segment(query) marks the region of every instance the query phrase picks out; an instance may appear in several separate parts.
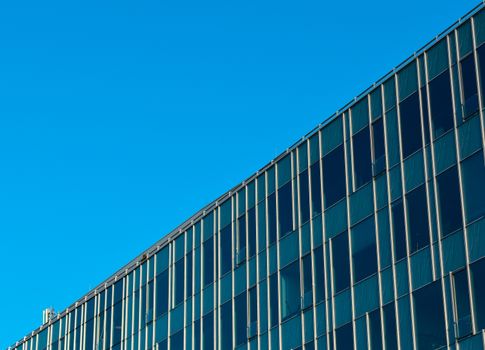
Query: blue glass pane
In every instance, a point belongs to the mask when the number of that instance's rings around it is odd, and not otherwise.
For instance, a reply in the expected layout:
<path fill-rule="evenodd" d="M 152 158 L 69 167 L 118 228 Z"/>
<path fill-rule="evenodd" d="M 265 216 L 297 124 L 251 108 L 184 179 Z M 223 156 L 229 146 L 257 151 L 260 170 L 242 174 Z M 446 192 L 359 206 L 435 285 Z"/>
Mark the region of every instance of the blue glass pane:
<path fill-rule="evenodd" d="M 416 92 L 400 103 L 400 114 L 401 136 L 403 158 L 405 158 L 413 153 L 422 147 L 421 130 L 421 121 L 419 100 L 419 96 L 418 92 Z"/>
<path fill-rule="evenodd" d="M 301 173 L 299 177 L 300 193 L 300 225 L 308 221 L 310 217 L 309 191 L 309 186 L 308 171 L 306 170 Z"/>
<path fill-rule="evenodd" d="M 345 196 L 346 191 L 345 180 L 345 168 L 344 149 L 342 145 L 323 157 L 322 161 L 323 165 L 324 202 L 326 209 Z"/>
<path fill-rule="evenodd" d="M 332 251 L 334 275 L 334 289 L 336 293 L 350 286 L 350 273 L 348 243 L 348 236 L 347 231 L 337 236 L 332 239 Z"/>
<path fill-rule="evenodd" d="M 275 242 L 277 237 L 276 224 L 276 197 L 274 193 L 268 197 L 268 234 L 269 245 L 270 245 Z"/>
<path fill-rule="evenodd" d="M 357 282 L 377 272 L 377 262 L 376 241 L 374 217 L 373 216 L 356 225 L 351 231 L 352 237 L 352 248 L 353 266 L 354 282 Z"/>
<path fill-rule="evenodd" d="M 407 209 L 408 229 L 409 235 L 410 253 L 429 245 L 429 235 L 428 216 L 427 205 L 426 188 L 424 184 L 420 186 L 406 195 L 407 205 Z"/>
<path fill-rule="evenodd" d="M 246 334 L 247 320 L 247 300 L 246 291 L 238 296 L 234 299 L 235 315 L 234 314 L 235 324 L 235 346 L 246 343 L 247 338 Z"/>
<path fill-rule="evenodd" d="M 281 311 L 282 321 L 292 316 L 300 311 L 300 273 L 298 260 L 280 271 L 281 282 Z"/>
<path fill-rule="evenodd" d="M 372 169 L 370 145 L 370 140 L 369 127 L 366 127 L 353 136 L 353 151 L 354 173 L 354 179 L 355 183 L 353 187 L 358 188 L 370 181 L 372 176 Z"/>
<path fill-rule="evenodd" d="M 465 210 L 467 222 L 470 222 L 485 215 L 485 168 L 484 164 L 483 151 L 481 151 L 466 159 L 462 164 L 463 187 L 465 207 Z"/>
<path fill-rule="evenodd" d="M 403 207 L 402 200 L 400 200 L 392 204 L 392 223 L 393 231 L 394 247 L 394 251 L 395 261 L 399 260 L 406 256 L 406 234 L 404 216 L 404 211 Z"/>
<path fill-rule="evenodd" d="M 232 262 L 232 229 L 231 224 L 222 229 L 220 233 L 220 274 L 223 275 L 231 270 Z"/>
<path fill-rule="evenodd" d="M 414 292 L 414 308 L 416 328 L 416 341 L 419 349 L 436 349 L 446 345 L 445 323 L 441 285 L 440 280 L 433 283 Z"/>
<path fill-rule="evenodd" d="M 440 215 L 440 220 L 442 236 L 445 236 L 456 230 L 462 226 L 462 221 L 459 189 L 458 184 L 458 175 L 456 166 L 454 166 L 438 176 L 437 177 L 438 192 Z"/>
<path fill-rule="evenodd" d="M 293 222 L 292 199 L 292 190 L 291 181 L 286 184 L 278 190 L 278 217 L 280 237 L 282 237 L 293 230 Z"/>
<path fill-rule="evenodd" d="M 430 99 L 430 103 L 432 126 L 435 139 L 453 127 L 453 111 L 451 90 L 449 70 L 447 69 L 429 83 Z"/>
<path fill-rule="evenodd" d="M 311 193 L 312 213 L 312 217 L 314 217 L 322 212 L 321 197 L 321 183 L 320 168 L 320 164 L 321 163 L 317 162 L 312 165 L 310 170 L 311 174 Z"/>
<path fill-rule="evenodd" d="M 353 349 L 353 328 L 352 323 L 349 323 L 335 330 L 336 348 L 338 350 L 344 350 Z"/>

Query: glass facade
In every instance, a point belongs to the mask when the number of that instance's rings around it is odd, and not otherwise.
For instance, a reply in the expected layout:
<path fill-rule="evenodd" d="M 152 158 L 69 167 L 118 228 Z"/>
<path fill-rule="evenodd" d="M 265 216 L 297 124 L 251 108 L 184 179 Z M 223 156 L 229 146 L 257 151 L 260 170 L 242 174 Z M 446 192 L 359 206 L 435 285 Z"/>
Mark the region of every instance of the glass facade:
<path fill-rule="evenodd" d="M 485 349 L 485 169 L 484 165 L 485 61 L 485 12 L 483 3 L 445 32 L 256 174 L 206 207 L 90 293 L 12 346 L 12 350 L 69 350 L 264 349 L 433 349 L 444 348 Z"/>

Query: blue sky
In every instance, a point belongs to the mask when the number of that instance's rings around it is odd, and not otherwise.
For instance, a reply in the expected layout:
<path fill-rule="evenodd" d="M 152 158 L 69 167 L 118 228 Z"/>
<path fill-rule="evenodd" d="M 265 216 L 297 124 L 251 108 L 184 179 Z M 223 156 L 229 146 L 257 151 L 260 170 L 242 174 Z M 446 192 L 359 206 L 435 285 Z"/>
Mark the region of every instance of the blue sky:
<path fill-rule="evenodd" d="M 252 174 L 478 3 L 470 0 L 386 1 L 236 1 L 57 1 L 0 1 L 0 250 L 2 287 L 0 291 L 0 348 L 5 348 L 41 324 L 42 309 L 49 306 L 61 311 L 206 204 Z"/>

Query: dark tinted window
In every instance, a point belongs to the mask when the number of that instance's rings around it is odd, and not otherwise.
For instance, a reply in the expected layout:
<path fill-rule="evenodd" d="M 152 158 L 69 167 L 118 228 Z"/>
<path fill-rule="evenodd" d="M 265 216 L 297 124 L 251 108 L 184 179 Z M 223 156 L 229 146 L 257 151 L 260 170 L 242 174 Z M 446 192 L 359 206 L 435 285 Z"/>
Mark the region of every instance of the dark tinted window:
<path fill-rule="evenodd" d="M 300 311 L 300 280 L 299 263 L 300 262 L 296 261 L 285 268 L 281 270 L 280 275 L 281 279 L 280 283 L 281 293 L 281 311 L 282 321 L 283 321 Z"/>
<path fill-rule="evenodd" d="M 231 300 L 222 305 L 220 309 L 221 325 L 221 349 L 232 349 L 232 307 Z"/>
<path fill-rule="evenodd" d="M 483 151 L 481 151 L 465 160 L 462 164 L 463 189 L 464 193 L 465 210 L 467 222 L 470 222 L 484 215 L 485 213 L 485 169 L 483 157 Z"/>
<path fill-rule="evenodd" d="M 272 327 L 278 324 L 278 285 L 277 274 L 275 273 L 269 277 L 269 281 L 270 303 L 270 323 L 271 327 Z"/>
<path fill-rule="evenodd" d="M 203 317 L 203 349 L 213 349 L 214 347 L 214 331 L 213 316 L 213 312 L 210 312 L 210 313 Z"/>
<path fill-rule="evenodd" d="M 175 292 L 174 305 L 176 305 L 184 300 L 184 259 L 180 259 L 179 261 L 175 263 L 175 284 L 174 282 L 175 288 Z"/>
<path fill-rule="evenodd" d="M 308 172 L 306 169 L 305 171 L 301 173 L 299 177 L 300 191 L 300 207 L 301 223 L 304 223 L 308 221 L 310 216 L 309 199 L 309 187 Z"/>
<path fill-rule="evenodd" d="M 485 98 L 485 45 L 481 45 L 477 50 L 479 67 L 479 74 L 481 86 L 481 89 L 482 99 Z"/>
<path fill-rule="evenodd" d="M 438 191 L 440 215 L 441 230 L 443 237 L 456 230 L 462 226 L 462 218 L 460 204 L 460 195 L 459 190 L 457 168 L 454 166 L 437 176 Z"/>
<path fill-rule="evenodd" d="M 247 214 L 248 226 L 247 230 L 248 240 L 248 256 L 251 257 L 255 255 L 256 251 L 256 220 L 255 207 L 249 209 Z"/>
<path fill-rule="evenodd" d="M 317 162 L 312 165 L 310 170 L 311 172 L 311 190 L 312 212 L 312 217 L 316 216 L 322 212 L 321 201 L 321 189 L 320 168 L 320 164 L 321 163 Z"/>
<path fill-rule="evenodd" d="M 235 304 L 235 313 L 234 317 L 236 325 L 235 326 L 235 341 L 236 345 L 244 344 L 247 339 L 246 333 L 247 321 L 247 300 L 246 291 L 235 298 L 234 302 Z"/>
<path fill-rule="evenodd" d="M 407 203 L 407 213 L 410 248 L 410 253 L 428 245 L 429 245 L 429 236 L 428 217 L 426 197 L 426 189 L 424 184 L 406 195 Z"/>
<path fill-rule="evenodd" d="M 349 323 L 335 330 L 336 344 L 336 349 L 339 350 L 344 350 L 353 349 L 353 330 L 352 323 Z"/>
<path fill-rule="evenodd" d="M 406 256 L 406 236 L 403 205 L 402 200 L 398 200 L 398 201 L 392 204 L 392 223 L 393 229 L 394 247 L 395 261 L 402 259 Z"/>
<path fill-rule="evenodd" d="M 156 280 L 156 314 L 157 318 L 167 312 L 168 308 L 168 269 L 157 275 Z"/>
<path fill-rule="evenodd" d="M 352 235 L 352 248 L 353 266 L 354 282 L 357 282 L 377 272 L 377 261 L 376 242 L 374 216 L 373 216 L 356 225 L 351 231 Z"/>
<path fill-rule="evenodd" d="M 324 202 L 325 208 L 327 208 L 335 203 L 346 195 L 345 180 L 345 172 L 344 149 L 342 144 L 340 146 L 322 158 L 323 166 Z"/>
<path fill-rule="evenodd" d="M 220 235 L 220 259 L 221 259 L 220 263 L 221 275 L 223 275 L 227 272 L 231 270 L 232 260 L 232 253 L 231 255 L 232 247 L 232 230 L 230 225 L 222 229 Z"/>
<path fill-rule="evenodd" d="M 402 147 L 403 157 L 405 158 L 422 147 L 421 130 L 421 124 L 419 100 L 419 95 L 417 91 L 400 103 L 400 119 L 402 142 Z"/>
<path fill-rule="evenodd" d="M 348 240 L 348 236 L 347 231 L 332 239 L 332 255 L 333 259 L 334 279 L 334 289 L 336 293 L 350 286 L 350 270 L 349 261 Z"/>
<path fill-rule="evenodd" d="M 292 208 L 292 189 L 291 182 L 289 182 L 278 190 L 278 211 L 279 209 L 278 217 L 280 233 L 280 237 L 282 237 L 288 233 L 292 231 L 293 227 Z"/>
<path fill-rule="evenodd" d="M 246 215 L 243 215 L 238 218 L 237 223 L 238 231 L 237 229 L 238 235 L 238 241 L 237 239 L 238 247 L 238 253 L 241 254 L 245 255 L 246 241 Z"/>
<path fill-rule="evenodd" d="M 186 293 L 187 297 L 191 296 L 192 294 L 192 289 L 193 285 L 192 281 L 193 263 L 192 251 L 186 257 L 186 274 L 185 278 L 186 288 Z"/>
<path fill-rule="evenodd" d="M 274 193 L 268 197 L 268 235 L 269 243 L 270 245 L 276 241 L 277 234 L 276 229 L 276 197 Z"/>
<path fill-rule="evenodd" d="M 386 349 L 397 349 L 396 321 L 396 315 L 395 311 L 394 302 L 393 302 L 383 307 L 384 327 L 384 336 L 386 347 Z"/>
<path fill-rule="evenodd" d="M 383 124 L 383 120 L 384 119 L 380 118 L 372 124 L 373 148 L 373 171 L 374 175 L 376 175 L 383 171 L 385 167 L 384 130 Z"/>
<path fill-rule="evenodd" d="M 204 242 L 203 246 L 204 250 L 203 253 L 204 257 L 203 276 L 204 286 L 206 286 L 212 283 L 213 281 L 214 274 L 213 270 L 214 266 L 214 254 L 213 243 L 213 239 L 212 237 L 205 242 Z"/>
<path fill-rule="evenodd" d="M 180 331 L 174 334 L 170 337 L 170 347 L 176 349 L 181 349 L 183 348 L 184 334 L 183 330 Z"/>
<path fill-rule="evenodd" d="M 440 281 L 437 281 L 429 285 L 414 292 L 414 308 L 416 327 L 416 334 L 418 349 L 436 349 L 446 345 L 446 340 L 444 316 L 443 301 Z"/>
<path fill-rule="evenodd" d="M 431 115 L 432 125 L 435 139 L 453 127 L 453 112 L 451 90 L 450 83 L 449 70 L 447 69 L 429 83 Z"/>
<path fill-rule="evenodd" d="M 381 323 L 380 310 L 378 309 L 370 313 L 369 314 L 369 320 L 370 340 L 370 344 L 369 348 L 374 350 L 378 350 L 382 349 Z"/>
<path fill-rule="evenodd" d="M 369 132 L 369 128 L 368 126 L 363 129 L 353 136 L 353 153 L 355 188 L 358 188 L 370 181 L 372 176 L 371 167 L 370 137 Z"/>
<path fill-rule="evenodd" d="M 314 270 L 315 276 L 314 289 L 316 303 L 324 299 L 324 277 L 323 254 L 323 246 L 319 246 L 321 247 L 315 249 L 313 257 L 314 259 Z"/>
<path fill-rule="evenodd" d="M 465 269 L 458 272 L 453 275 L 454 297 L 455 306 L 456 310 L 456 315 L 455 319 L 456 325 L 457 337 L 462 337 L 470 334 L 472 330 L 472 326 L 470 308 L 469 290 L 468 285 L 467 273 L 466 269 Z"/>
<path fill-rule="evenodd" d="M 472 53 L 462 60 L 460 64 L 461 66 L 462 81 L 463 87 L 463 111 L 465 118 L 474 114 L 478 111 L 479 107 L 478 101 L 477 88 L 476 75 L 474 57 Z"/>
<path fill-rule="evenodd" d="M 485 329 L 485 277 L 485 259 L 483 259 L 470 265 L 470 269 L 471 273 L 474 307 L 477 328 L 478 330 Z"/>

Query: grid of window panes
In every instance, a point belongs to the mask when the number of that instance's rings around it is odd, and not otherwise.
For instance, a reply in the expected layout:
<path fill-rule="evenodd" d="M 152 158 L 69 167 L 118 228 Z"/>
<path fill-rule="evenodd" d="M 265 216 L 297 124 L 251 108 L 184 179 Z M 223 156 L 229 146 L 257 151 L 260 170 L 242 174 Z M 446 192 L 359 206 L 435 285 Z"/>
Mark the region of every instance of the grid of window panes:
<path fill-rule="evenodd" d="M 484 349 L 485 309 L 485 180 L 484 155 L 485 59 L 485 14 L 483 10 L 453 29 L 438 42 L 420 54 L 368 94 L 231 194 L 146 259 L 99 293 L 76 306 L 18 345 L 16 350 L 261 349 L 437 349 L 459 342 L 465 348 Z"/>

